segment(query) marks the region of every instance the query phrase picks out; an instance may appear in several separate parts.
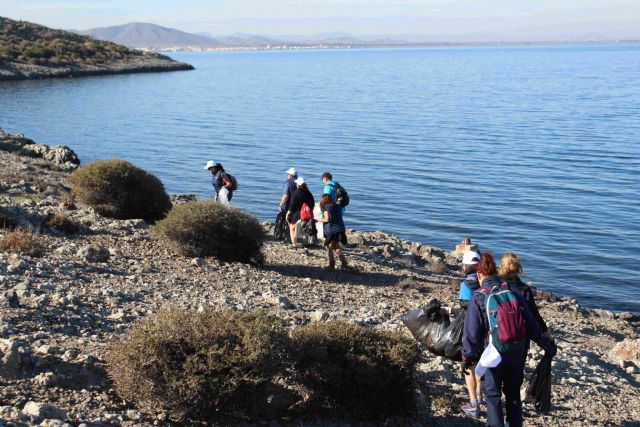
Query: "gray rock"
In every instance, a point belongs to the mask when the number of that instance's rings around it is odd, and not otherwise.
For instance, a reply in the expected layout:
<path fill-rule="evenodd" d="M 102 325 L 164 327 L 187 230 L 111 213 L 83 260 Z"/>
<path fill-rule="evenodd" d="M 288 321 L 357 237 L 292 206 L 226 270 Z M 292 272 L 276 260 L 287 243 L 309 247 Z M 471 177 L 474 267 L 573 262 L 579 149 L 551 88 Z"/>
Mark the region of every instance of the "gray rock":
<path fill-rule="evenodd" d="M 323 321 L 328 319 L 330 316 L 328 312 L 322 311 L 319 310 L 314 312 L 310 315 L 310 319 L 315 322 Z"/>
<path fill-rule="evenodd" d="M 25 404 L 22 410 L 22 412 L 24 415 L 38 419 L 53 419 L 62 420 L 66 419 L 67 414 L 66 410 L 60 408 L 50 404 L 30 401 Z"/>
<path fill-rule="evenodd" d="M 95 263 L 104 262 L 108 261 L 110 257 L 110 253 L 108 249 L 102 246 L 93 244 L 82 247 L 77 253 L 76 256 L 83 259 L 88 262 Z"/>
<path fill-rule="evenodd" d="M 54 373 L 50 372 L 46 372 L 40 374 L 35 377 L 34 376 L 34 380 L 38 385 L 46 387 L 50 387 L 56 384 L 57 380 L 57 376 Z"/>
<path fill-rule="evenodd" d="M 12 307 L 19 307 L 20 303 L 19 302 L 19 298 L 17 292 L 14 290 L 7 290 L 9 291 L 5 291 L 2 295 L 2 300 L 7 306 Z"/>
<path fill-rule="evenodd" d="M 21 362 L 21 356 L 19 350 L 19 345 L 17 341 L 11 340 L 6 339 L 4 340 L 0 340 L 0 354 L 3 358 L 1 360 L 3 368 L 10 371 L 14 371 L 20 368 Z"/>
<path fill-rule="evenodd" d="M 7 272 L 10 274 L 16 274 L 21 272 L 27 269 L 29 265 L 28 264 L 25 260 L 21 259 L 17 261 L 8 265 L 7 268 Z"/>
<path fill-rule="evenodd" d="M 191 260 L 191 265 L 197 267 L 201 268 L 205 266 L 206 265 L 206 261 L 202 258 L 195 258 Z"/>

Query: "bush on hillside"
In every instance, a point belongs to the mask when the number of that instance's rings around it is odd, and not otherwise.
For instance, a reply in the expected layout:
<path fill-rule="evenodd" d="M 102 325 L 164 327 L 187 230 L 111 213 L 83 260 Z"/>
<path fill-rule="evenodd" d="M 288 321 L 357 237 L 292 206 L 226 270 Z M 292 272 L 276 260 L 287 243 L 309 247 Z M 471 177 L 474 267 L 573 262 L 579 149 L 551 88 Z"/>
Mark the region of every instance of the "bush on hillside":
<path fill-rule="evenodd" d="M 253 259 L 261 260 L 261 249 L 265 236 L 264 230 L 256 218 L 238 209 L 228 207 L 214 201 L 194 201 L 175 206 L 169 213 L 166 218 L 156 224 L 154 228 L 154 235 L 168 239 L 183 256 L 215 256 L 226 261 L 249 261 Z"/>
<path fill-rule="evenodd" d="M 418 360 L 419 352 L 413 341 L 399 334 L 376 331 L 342 321 L 314 323 L 293 330 L 292 347 L 295 360 L 295 369 L 299 376 L 300 382 L 310 389 L 314 401 L 334 413 L 342 413 L 358 419 L 375 419 L 405 413 L 415 408 L 415 366 Z"/>
<path fill-rule="evenodd" d="M 96 161 L 83 166 L 76 170 L 68 179 L 73 192 L 79 201 L 92 207 L 100 214 L 109 217 L 120 219 L 132 219 L 139 218 L 152 222 L 164 217 L 171 207 L 171 202 L 160 180 L 153 175 L 124 160 L 118 159 Z"/>
<path fill-rule="evenodd" d="M 0 229 L 11 229 L 17 227 L 18 223 L 14 217 L 6 208 L 0 207 Z"/>
<path fill-rule="evenodd" d="M 0 251 L 4 251 L 12 253 L 20 253 L 34 257 L 42 256 L 43 251 L 43 247 L 40 236 L 30 230 L 20 229 L 15 229 L 6 233 L 0 241 Z"/>
<path fill-rule="evenodd" d="M 56 229 L 66 234 L 74 234 L 78 232 L 79 228 L 78 224 L 74 222 L 68 214 L 64 213 L 56 213 L 48 215 L 45 221 L 45 227 Z"/>
<path fill-rule="evenodd" d="M 173 421 L 196 420 L 209 420 L 215 417 L 237 414 L 259 417 L 265 415 L 267 398 L 265 384 L 284 370 L 288 338 L 281 321 L 263 314 L 226 311 L 207 311 L 200 313 L 192 311 L 172 309 L 163 311 L 154 317 L 135 326 L 119 341 L 111 345 L 107 358 L 108 371 L 114 382 L 118 393 L 122 398 L 136 403 L 138 408 L 149 413 L 166 411 Z"/>

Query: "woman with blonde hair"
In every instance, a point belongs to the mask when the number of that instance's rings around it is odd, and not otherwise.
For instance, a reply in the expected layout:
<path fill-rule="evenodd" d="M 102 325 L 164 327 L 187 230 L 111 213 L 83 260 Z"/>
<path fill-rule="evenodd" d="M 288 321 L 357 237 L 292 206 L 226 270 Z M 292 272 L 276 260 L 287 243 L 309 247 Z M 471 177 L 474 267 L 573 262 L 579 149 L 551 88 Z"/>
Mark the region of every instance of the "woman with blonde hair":
<path fill-rule="evenodd" d="M 540 314 L 536 304 L 532 286 L 526 284 L 519 278 L 523 274 L 523 270 L 519 256 L 512 252 L 506 252 L 501 259 L 498 273 L 507 283 L 512 292 L 516 292 L 523 296 L 532 315 L 536 319 L 543 334 L 549 338 L 551 338 L 548 327 Z"/>

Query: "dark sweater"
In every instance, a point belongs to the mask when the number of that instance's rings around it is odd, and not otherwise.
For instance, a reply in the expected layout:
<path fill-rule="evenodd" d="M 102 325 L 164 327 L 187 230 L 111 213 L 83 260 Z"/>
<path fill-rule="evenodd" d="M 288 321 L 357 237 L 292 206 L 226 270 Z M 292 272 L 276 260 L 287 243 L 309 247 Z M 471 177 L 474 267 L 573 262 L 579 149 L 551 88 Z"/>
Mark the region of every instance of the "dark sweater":
<path fill-rule="evenodd" d="M 537 307 L 532 287 L 523 282 L 518 276 L 510 278 L 503 278 L 507 283 L 509 287 L 513 292 L 518 293 L 523 296 L 531 313 L 538 323 L 543 334 L 549 329 L 545 322 L 542 318 Z"/>

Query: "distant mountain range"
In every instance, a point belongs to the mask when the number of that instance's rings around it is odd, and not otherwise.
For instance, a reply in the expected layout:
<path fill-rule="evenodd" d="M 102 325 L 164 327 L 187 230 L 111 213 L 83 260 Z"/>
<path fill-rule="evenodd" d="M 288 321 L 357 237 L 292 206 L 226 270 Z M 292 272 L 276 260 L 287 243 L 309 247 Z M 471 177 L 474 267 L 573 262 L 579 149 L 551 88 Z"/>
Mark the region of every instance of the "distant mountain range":
<path fill-rule="evenodd" d="M 252 34 L 238 33 L 227 36 L 216 36 L 206 33 L 195 34 L 148 23 L 130 23 L 124 25 L 91 29 L 78 32 L 82 34 L 89 35 L 97 39 L 105 40 L 135 48 L 161 49 L 187 48 L 204 49 L 227 48 L 262 48 L 272 46 L 363 46 L 412 44 L 404 40 L 394 39 L 359 38 L 347 33 L 329 33 L 310 36 L 302 36 L 294 35 L 275 38 Z"/>
<path fill-rule="evenodd" d="M 538 28 L 538 36 L 524 33 L 478 33 L 462 35 L 430 34 L 406 34 L 388 37 L 374 36 L 356 36 L 345 32 L 323 33 L 310 36 L 296 35 L 284 35 L 275 37 L 243 33 L 237 33 L 226 36 L 218 36 L 207 33 L 194 34 L 149 23 L 130 23 L 124 25 L 91 29 L 77 33 L 124 45 L 133 48 L 144 48 L 154 50 L 198 50 L 234 48 L 268 48 L 323 47 L 384 47 L 440 45 L 535 43 L 590 42 L 594 41 L 637 40 L 633 33 L 623 31 L 619 34 L 591 33 L 579 26 L 565 25 L 567 32 L 560 40 L 550 40 L 545 38 L 546 30 Z"/>

